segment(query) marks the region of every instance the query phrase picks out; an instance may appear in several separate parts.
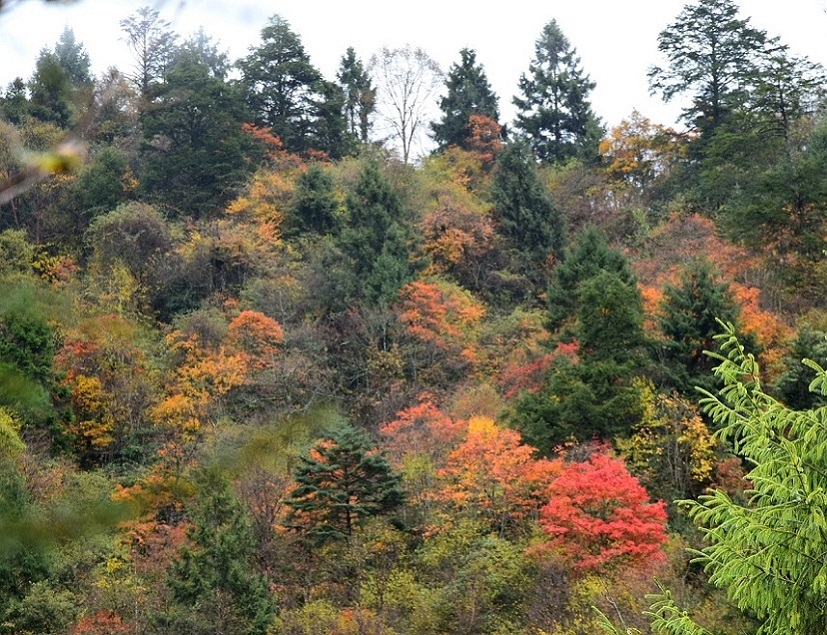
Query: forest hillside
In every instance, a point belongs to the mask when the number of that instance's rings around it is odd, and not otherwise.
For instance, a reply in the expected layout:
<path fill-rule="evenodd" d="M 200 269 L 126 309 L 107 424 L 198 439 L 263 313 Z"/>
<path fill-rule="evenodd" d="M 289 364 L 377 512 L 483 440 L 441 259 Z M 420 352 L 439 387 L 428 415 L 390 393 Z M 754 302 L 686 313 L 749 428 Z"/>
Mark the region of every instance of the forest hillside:
<path fill-rule="evenodd" d="M 507 123 L 475 50 L 463 49 L 444 73 L 422 48 L 384 49 L 368 60 L 347 48 L 335 77 L 324 77 L 306 53 L 299 33 L 280 15 L 272 16 L 245 57 L 230 60 L 208 32 L 182 36 L 150 6 L 122 18 L 119 44 L 132 51 L 135 65 L 92 76 L 89 54 L 70 28 L 40 51 L 34 73 L 0 89 L 0 634 L 591 635 L 595 633 L 822 634 L 827 628 L 825 405 L 827 342 L 827 140 L 825 71 L 740 14 L 732 0 L 697 0 L 664 25 L 656 44 L 665 62 L 648 73 L 652 92 L 687 103 L 679 130 L 636 113 L 609 129 L 591 108 L 592 80 L 556 20 L 543 25 L 511 100 L 518 115 Z M 421 137 L 431 140 L 433 153 L 417 155 Z"/>

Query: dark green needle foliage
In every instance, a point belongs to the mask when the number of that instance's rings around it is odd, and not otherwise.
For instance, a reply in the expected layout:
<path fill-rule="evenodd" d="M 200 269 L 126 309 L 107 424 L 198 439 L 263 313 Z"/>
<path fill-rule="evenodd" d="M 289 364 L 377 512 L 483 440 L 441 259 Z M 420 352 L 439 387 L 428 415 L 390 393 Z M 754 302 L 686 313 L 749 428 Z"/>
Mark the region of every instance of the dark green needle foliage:
<path fill-rule="evenodd" d="M 498 158 L 492 184 L 492 197 L 494 205 L 494 216 L 501 234 L 509 240 L 515 251 L 523 254 L 535 262 L 542 262 L 549 255 L 561 257 L 565 239 L 565 225 L 562 212 L 546 191 L 539 177 L 533 154 L 524 143 L 514 142 L 507 145 Z"/>
<path fill-rule="evenodd" d="M 463 147 L 470 136 L 469 120 L 472 115 L 484 115 L 496 122 L 499 118 L 498 100 L 489 83 L 483 67 L 476 63 L 476 51 L 465 48 L 460 51 L 461 61 L 449 69 L 445 83 L 447 94 L 441 98 L 439 104 L 442 115 L 440 121 L 431 124 L 434 139 L 437 143 L 440 151 L 453 145 Z"/>
<path fill-rule="evenodd" d="M 350 537 L 365 519 L 392 511 L 402 504 L 404 496 L 400 487 L 401 477 L 393 472 L 384 455 L 376 449 L 366 433 L 352 426 L 344 426 L 317 442 L 306 455 L 301 457 L 301 463 L 293 474 L 297 485 L 286 502 L 292 510 L 289 521 L 311 543 L 318 544 L 333 540 L 341 540 Z"/>
<path fill-rule="evenodd" d="M 696 560 L 706 568 L 711 583 L 725 590 L 731 602 L 762 622 L 757 635 L 821 635 L 827 631 L 827 613 L 824 608 L 827 591 L 827 570 L 823 562 L 827 547 L 825 512 L 827 505 L 827 473 L 824 468 L 827 451 L 827 407 L 801 411 L 792 410 L 764 392 L 759 378 L 762 374 L 753 356 L 746 353 L 729 324 L 717 338 L 722 355 L 715 355 L 715 374 L 723 388 L 715 395 L 707 393 L 701 404 L 718 429 L 717 436 L 733 444 L 736 452 L 752 467 L 746 478 L 751 487 L 747 503 L 738 503 L 722 490 L 715 490 L 696 501 L 684 501 L 690 515 L 705 535 L 707 545 L 697 552 Z M 663 592 L 650 610 L 655 633 L 707 635 L 711 632 L 695 624 L 687 614 L 678 608 L 668 592 Z M 815 374 L 810 387 L 823 396 L 827 394 L 827 372 L 813 361 L 804 362 Z"/>
<path fill-rule="evenodd" d="M 611 247 L 604 231 L 598 227 L 591 225 L 579 232 L 565 253 L 562 261 L 554 268 L 554 275 L 548 291 L 549 324 L 552 329 L 557 329 L 567 320 L 577 315 L 580 303 L 580 284 L 602 272 L 609 272 L 615 274 L 627 285 L 635 285 L 636 281 L 627 257 L 620 251 Z"/>
<path fill-rule="evenodd" d="M 662 349 L 663 361 L 666 367 L 666 382 L 686 394 L 693 394 L 696 386 L 713 390 L 715 379 L 711 372 L 715 362 L 704 352 L 714 348 L 714 337 L 720 330 L 718 319 L 735 322 L 738 316 L 738 311 L 727 285 L 717 279 L 716 271 L 711 263 L 701 258 L 690 263 L 682 273 L 677 285 L 665 285 L 664 298 L 661 307 L 660 327 L 667 340 Z"/>
<path fill-rule="evenodd" d="M 580 59 L 555 20 L 550 20 L 535 43 L 535 57 L 529 67 L 529 72 L 520 76 L 519 85 L 522 95 L 512 100 L 518 111 L 514 125 L 521 132 L 541 161 L 549 163 L 564 162 L 573 158 L 579 158 L 588 162 L 594 161 L 598 155 L 598 146 L 603 132 L 600 122 L 592 110 L 588 97 L 595 85 L 580 67 Z"/>
<path fill-rule="evenodd" d="M 285 233 L 289 236 L 307 233 L 323 234 L 329 234 L 339 227 L 340 219 L 339 214 L 340 202 L 336 195 L 334 182 L 328 170 L 317 164 L 312 164 L 297 178 L 297 189 L 294 203 L 287 216 Z"/>
<path fill-rule="evenodd" d="M 168 580 L 175 602 L 173 609 L 159 620 L 174 631 L 196 634 L 221 633 L 228 635 L 265 635 L 275 615 L 275 604 L 266 577 L 254 568 L 256 546 L 248 514 L 223 478 L 213 476 L 205 483 L 203 498 L 193 512 L 193 524 L 189 534 L 191 545 L 181 549 L 173 563 Z"/>
<path fill-rule="evenodd" d="M 414 265 L 412 258 L 413 233 L 405 218 L 406 214 L 399 197 L 374 160 L 367 160 L 356 183 L 347 192 L 345 204 L 348 220 L 339 240 L 342 250 L 350 259 L 354 273 L 366 301 L 371 304 L 389 303 L 394 300 L 399 290 L 414 274 Z"/>

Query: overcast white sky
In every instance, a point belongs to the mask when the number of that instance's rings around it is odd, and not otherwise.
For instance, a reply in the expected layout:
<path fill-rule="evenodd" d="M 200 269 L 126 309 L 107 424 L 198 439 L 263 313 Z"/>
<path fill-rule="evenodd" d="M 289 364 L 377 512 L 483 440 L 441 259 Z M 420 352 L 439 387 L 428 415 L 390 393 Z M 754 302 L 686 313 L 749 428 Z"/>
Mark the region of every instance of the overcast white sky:
<path fill-rule="evenodd" d="M 554 18 L 578 52 L 584 69 L 598 85 L 592 95 L 593 108 L 608 126 L 616 125 L 636 108 L 658 123 L 672 124 L 679 114 L 679 105 L 667 106 L 648 93 L 646 70 L 658 60 L 657 34 L 675 18 L 688 0 L 512 0 L 506 2 L 450 0 L 414 0 L 406 3 L 381 0 L 79 0 L 63 5 L 33 0 L 16 0 L 0 14 L 0 87 L 4 88 L 15 76 L 30 77 L 39 49 L 53 47 L 65 25 L 69 25 L 89 52 L 96 74 L 111 65 L 128 68 L 131 62 L 120 32 L 119 21 L 147 3 L 159 11 L 183 37 L 203 26 L 235 60 L 246 54 L 249 47 L 260 42 L 260 31 L 270 16 L 277 13 L 288 20 L 303 42 L 312 62 L 332 81 L 346 47 L 353 46 L 364 61 L 383 46 L 420 46 L 445 69 L 459 60 L 460 48 L 474 48 L 499 99 L 503 122 L 510 122 L 514 113 L 511 103 L 521 73 L 526 72 L 534 53 L 534 43 L 545 23 Z M 740 0 L 742 17 L 751 17 L 753 25 L 781 38 L 796 54 L 805 55 L 827 66 L 827 17 L 824 0 Z"/>

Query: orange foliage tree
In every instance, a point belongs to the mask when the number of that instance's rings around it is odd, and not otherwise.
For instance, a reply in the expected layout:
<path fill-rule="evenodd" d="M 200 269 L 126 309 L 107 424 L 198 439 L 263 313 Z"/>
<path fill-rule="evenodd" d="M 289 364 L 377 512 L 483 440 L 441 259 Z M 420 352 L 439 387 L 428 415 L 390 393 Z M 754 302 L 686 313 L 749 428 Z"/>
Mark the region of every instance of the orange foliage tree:
<path fill-rule="evenodd" d="M 673 162 L 684 155 L 686 150 L 686 143 L 682 135 L 670 128 L 654 124 L 635 109 L 630 116 L 612 129 L 600 145 L 600 152 L 607 164 L 606 169 L 611 178 L 638 190 L 644 190 L 656 179 L 667 174 Z"/>
<path fill-rule="evenodd" d="M 480 361 L 481 349 L 477 342 L 480 324 L 485 314 L 485 307 L 469 293 L 456 285 L 440 280 L 429 282 L 419 280 L 411 283 L 401 289 L 399 302 L 396 306 L 396 314 L 406 333 L 417 344 L 409 348 L 411 354 L 409 358 L 415 374 L 423 376 L 425 380 L 442 380 L 465 376 Z"/>
<path fill-rule="evenodd" d="M 474 417 L 469 420 L 465 438 L 447 457 L 445 467 L 437 472 L 443 484 L 437 494 L 438 498 L 461 510 L 470 511 L 487 519 L 500 535 L 523 526 L 526 520 L 537 517 L 540 507 L 548 500 L 550 484 L 560 472 L 560 463 L 537 457 L 536 449 L 522 442 L 521 436 L 517 431 L 499 426 L 490 419 L 483 417 Z"/>
<path fill-rule="evenodd" d="M 63 373 L 63 385 L 67 388 L 75 419 L 68 424 L 68 431 L 73 439 L 75 449 L 82 464 L 87 465 L 104 464 L 130 453 L 133 461 L 135 452 L 147 452 L 147 436 L 151 427 L 148 412 L 159 390 L 157 373 L 152 370 L 152 363 L 141 327 L 118 315 L 111 314 L 87 318 L 70 330 L 55 358 L 55 367 Z"/>
<path fill-rule="evenodd" d="M 483 203 L 478 191 L 487 187 L 489 179 L 476 156 L 456 147 L 450 147 L 447 151 L 428 160 L 423 169 L 425 197 L 422 201 L 424 212 L 420 225 L 423 241 L 423 248 L 430 261 L 428 273 L 451 275 L 466 288 L 475 289 L 479 288 L 483 279 L 484 265 L 491 256 L 495 240 L 495 233 L 490 206 Z"/>

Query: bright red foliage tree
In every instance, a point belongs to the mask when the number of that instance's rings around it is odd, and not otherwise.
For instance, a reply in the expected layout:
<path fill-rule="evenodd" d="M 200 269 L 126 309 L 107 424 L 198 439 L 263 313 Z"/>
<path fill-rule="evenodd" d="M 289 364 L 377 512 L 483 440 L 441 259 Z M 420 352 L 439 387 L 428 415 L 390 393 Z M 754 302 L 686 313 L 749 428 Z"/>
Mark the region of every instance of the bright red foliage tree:
<path fill-rule="evenodd" d="M 594 452 L 587 461 L 563 463 L 561 475 L 550 485 L 551 500 L 541 510 L 540 525 L 552 538 L 546 547 L 558 553 L 578 570 L 590 572 L 608 569 L 618 565 L 643 565 L 663 559 L 662 547 L 667 539 L 665 502 L 651 502 L 646 489 L 628 471 L 623 461 L 602 452 Z"/>

